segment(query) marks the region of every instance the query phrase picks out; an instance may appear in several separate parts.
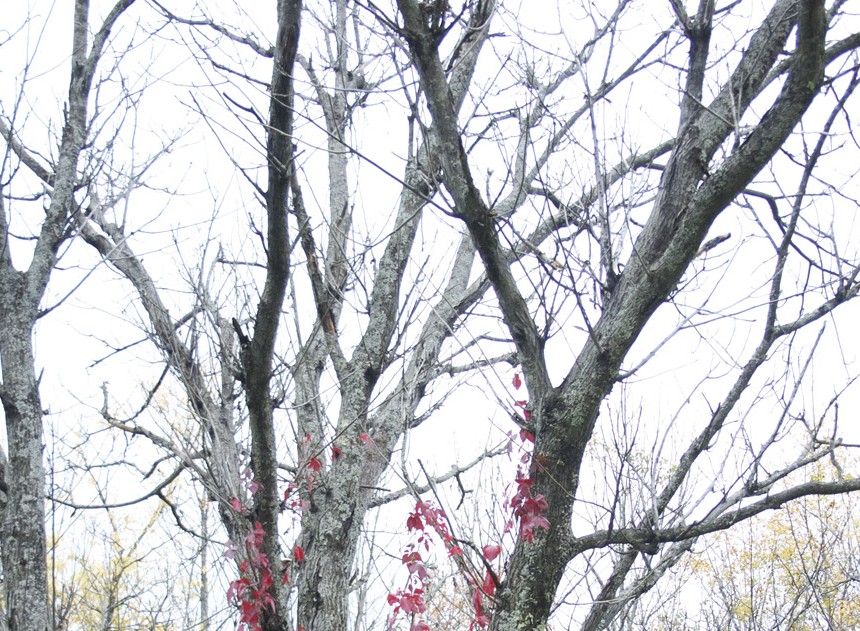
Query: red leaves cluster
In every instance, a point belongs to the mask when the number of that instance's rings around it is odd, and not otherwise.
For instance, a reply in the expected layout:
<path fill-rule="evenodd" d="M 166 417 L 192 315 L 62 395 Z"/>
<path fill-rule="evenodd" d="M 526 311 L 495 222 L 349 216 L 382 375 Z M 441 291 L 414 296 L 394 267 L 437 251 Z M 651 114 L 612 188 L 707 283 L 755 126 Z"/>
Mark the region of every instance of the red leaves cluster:
<path fill-rule="evenodd" d="M 512 518 L 506 525 L 505 532 L 509 532 L 513 527 L 515 521 L 518 525 L 518 537 L 528 542 L 532 542 L 538 528 L 548 529 L 550 524 L 545 514 L 549 507 L 544 495 L 531 492 L 534 479 L 531 474 L 535 466 L 539 466 L 540 458 L 533 458 L 532 453 L 535 442 L 534 433 L 528 427 L 522 427 L 519 432 L 522 454 L 517 469 L 516 490 L 509 503 L 512 513 Z M 492 571 L 489 566 L 501 554 L 501 545 L 485 545 L 482 551 L 488 567 L 480 584 L 477 578 L 468 577 L 471 590 L 471 604 L 473 615 L 470 631 L 488 626 L 490 619 L 485 609 L 485 599 L 494 597 L 498 586 L 499 574 Z M 526 423 L 531 423 L 532 415 L 527 399 L 514 400 L 514 405 L 522 411 L 522 417 Z M 422 524 L 420 511 L 417 506 L 407 525 L 412 524 L 417 527 Z M 518 372 L 513 375 L 512 384 L 516 391 L 523 387 L 522 375 Z M 514 447 L 514 437 L 512 433 L 510 448 Z"/>
<path fill-rule="evenodd" d="M 308 501 L 300 497 L 298 493 L 298 485 L 294 482 L 290 482 L 284 492 L 283 496 L 283 500 L 281 504 L 281 510 L 288 510 L 298 517 L 304 514 L 308 507 Z"/>
<path fill-rule="evenodd" d="M 408 615 L 420 614 L 425 612 L 426 608 L 423 598 L 423 588 L 411 583 L 404 589 L 398 589 L 397 592 L 388 595 L 387 600 L 388 604 L 394 606 L 394 610 L 390 622 L 392 627 L 394 619 L 400 613 Z"/>
<path fill-rule="evenodd" d="M 253 479 L 253 472 L 249 467 L 243 472 L 241 481 L 248 494 L 253 497 L 260 488 L 260 484 Z M 238 513 L 243 515 L 247 515 L 249 511 L 241 499 L 234 497 L 230 499 L 228 503 L 233 510 Z"/>
<path fill-rule="evenodd" d="M 273 571 L 268 557 L 263 551 L 263 543 L 267 534 L 259 521 L 255 521 L 253 526 L 244 539 L 244 557 L 239 564 L 239 578 L 230 582 L 227 592 L 228 602 L 236 606 L 239 612 L 239 631 L 259 631 L 262 627 L 262 616 L 267 608 L 275 612 L 275 602 L 272 592 L 274 584 Z M 252 497 L 261 487 L 253 478 L 253 472 L 248 468 L 243 474 L 243 485 L 248 494 Z M 232 509 L 241 515 L 249 515 L 249 509 L 237 498 L 233 498 L 228 502 Z M 231 559 L 236 557 L 238 551 L 235 542 L 228 541 L 225 556 Z M 304 561 L 304 550 L 298 544 L 293 551 L 293 558 L 297 564 Z M 282 579 L 285 584 L 288 580 L 288 575 L 285 570 Z M 290 493 L 289 487 L 285 493 L 285 503 Z"/>
<path fill-rule="evenodd" d="M 409 574 L 406 587 L 388 595 L 387 602 L 393 609 L 389 621 L 389 629 L 393 628 L 398 616 L 402 614 L 412 617 L 410 631 L 429 631 L 429 625 L 423 620 L 414 618 L 425 612 L 424 592 L 429 576 L 420 549 L 422 547 L 429 552 L 431 533 L 435 532 L 443 541 L 449 556 L 463 555 L 463 551 L 456 542 L 449 529 L 446 516 L 443 510 L 434 506 L 430 503 L 419 500 L 414 509 L 409 515 L 406 522 L 407 530 L 418 534 L 416 540 L 406 546 L 402 561 Z"/>
<path fill-rule="evenodd" d="M 550 524 L 544 514 L 548 508 L 548 504 L 542 494 L 532 496 L 531 487 L 534 481 L 532 478 L 516 478 L 517 491 L 510 503 L 514 517 L 519 522 L 519 536 L 529 542 L 533 542 L 535 528 L 549 529 Z"/>
<path fill-rule="evenodd" d="M 424 589 L 428 576 L 427 571 L 420 553 L 414 549 L 414 545 L 410 544 L 402 558 L 403 562 L 409 573 L 406 586 L 387 596 L 388 605 L 393 607 L 389 620 L 389 629 L 393 629 L 395 622 L 400 614 L 414 618 L 422 614 L 427 610 L 424 599 Z M 420 620 L 412 625 L 412 630 L 419 629 L 421 624 L 427 624 Z"/>
<path fill-rule="evenodd" d="M 517 474 L 516 483 L 517 487 L 516 492 L 510 503 L 514 518 L 519 524 L 519 537 L 532 543 L 536 528 L 548 529 L 550 525 L 545 515 L 548 505 L 543 494 L 533 495 L 531 489 L 534 480 L 530 473 L 524 474 L 523 470 L 526 469 L 531 472 L 535 466 L 529 446 L 533 448 L 535 441 L 534 433 L 523 427 L 519 433 L 519 437 L 526 449 L 521 459 Z M 524 419 L 528 422 L 532 419 L 527 400 L 517 400 L 514 404 L 523 410 Z M 522 384 L 519 371 L 513 377 L 513 387 L 518 390 Z M 505 529 L 506 533 L 513 526 L 510 521 Z M 536 460 L 540 462 L 539 456 Z"/>
<path fill-rule="evenodd" d="M 474 578 L 468 577 L 471 588 L 471 603 L 473 614 L 473 620 L 470 625 L 469 630 L 471 631 L 476 628 L 483 628 L 489 625 L 490 620 L 484 608 L 484 596 L 493 597 L 497 587 L 496 578 L 488 568 L 482 582 L 479 586 Z M 501 546 L 497 545 L 485 545 L 482 550 L 484 557 L 489 564 L 498 557 L 501 551 Z"/>
<path fill-rule="evenodd" d="M 429 533 L 425 530 L 425 526 L 438 535 L 443 541 L 450 556 L 461 556 L 463 552 L 454 539 L 449 530 L 445 513 L 442 509 L 434 507 L 430 502 L 418 501 L 414 510 L 407 520 L 407 530 L 421 532 L 416 543 L 425 545 L 425 550 L 429 550 Z"/>
<path fill-rule="evenodd" d="M 273 580 L 269 560 L 261 548 L 266 534 L 260 522 L 256 522 L 245 538 L 245 548 L 248 556 L 239 564 L 240 578 L 230 582 L 227 593 L 227 600 L 238 607 L 240 616 L 239 630 L 256 631 L 261 630 L 261 618 L 266 607 L 275 610 L 275 602 L 270 591 L 273 585 Z M 229 543 L 227 556 L 232 557 L 235 553 L 235 547 Z"/>
<path fill-rule="evenodd" d="M 483 589 L 473 585 L 471 601 L 474 618 L 469 628 L 470 631 L 476 628 L 483 628 L 489 625 L 489 617 L 485 612 L 483 608 L 483 594 L 486 593 L 490 597 L 492 594 Z M 495 582 L 491 590 L 495 591 Z M 484 584 L 488 582 L 485 579 Z"/>
<path fill-rule="evenodd" d="M 254 480 L 253 472 L 251 468 L 246 468 L 243 474 L 244 484 L 248 492 L 253 497 L 260 488 L 260 484 Z"/>

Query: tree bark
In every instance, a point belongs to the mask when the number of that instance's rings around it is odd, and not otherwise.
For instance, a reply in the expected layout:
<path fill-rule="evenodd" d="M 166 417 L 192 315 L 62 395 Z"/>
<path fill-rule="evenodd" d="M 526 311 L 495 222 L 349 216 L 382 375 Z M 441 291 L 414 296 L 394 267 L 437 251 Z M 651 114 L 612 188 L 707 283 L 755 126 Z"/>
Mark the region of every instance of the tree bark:
<path fill-rule="evenodd" d="M 446 288 L 434 314 L 422 331 L 410 362 L 393 395 L 374 413 L 370 413 L 373 391 L 388 362 L 389 347 L 398 323 L 403 278 L 425 206 L 436 190 L 429 182 L 436 173 L 432 138 L 426 138 L 406 165 L 401 196 L 393 232 L 380 259 L 368 305 L 369 322 L 355 352 L 341 372 L 341 399 L 335 443 L 342 453 L 314 482 L 314 490 L 307 494 L 309 509 L 302 519 L 301 540 L 306 557 L 298 577 L 298 625 L 309 631 L 347 630 L 349 619 L 350 576 L 362 527 L 373 497 L 373 490 L 387 467 L 393 450 L 419 405 L 441 348 L 459 314 L 467 288 L 474 249 L 467 237 L 460 245 Z M 321 94 L 329 132 L 331 231 L 326 261 L 325 305 L 316 307 L 321 319 L 331 314 L 336 325 L 342 301 L 341 289 L 346 282 L 344 257 L 345 230 L 351 223 L 351 214 L 345 214 L 348 202 L 344 147 L 340 140 L 348 125 L 342 91 L 330 96 Z M 322 428 L 315 402 L 320 398 L 319 376 L 330 342 L 309 340 L 300 356 L 304 358 L 294 369 L 298 391 L 296 405 L 300 438 L 313 437 L 307 450 L 319 453 Z M 494 3 L 482 2 L 474 6 L 462 44 L 466 51 L 452 71 L 452 106 L 458 111 L 470 86 L 478 56 L 487 37 Z M 343 15 L 338 12 L 339 44 L 346 41 Z M 358 436 L 364 432 L 372 436 L 373 448 L 363 445 Z M 326 329 L 323 320 L 314 335 L 323 336 Z M 303 244 L 309 260 L 314 247 Z M 336 68 L 339 78 L 347 68 Z M 336 340 L 336 330 L 325 333 Z M 320 355 L 305 352 L 316 348 Z"/>
<path fill-rule="evenodd" d="M 114 5 L 89 45 L 89 0 L 77 0 L 75 6 L 70 78 L 66 116 L 56 164 L 50 172 L 13 137 L 13 130 L 4 125 L 1 131 L 6 142 L 24 165 L 50 189 L 50 201 L 36 241 L 29 267 L 23 273 L 14 267 L 11 256 L 6 208 L 0 203 L 0 362 L 2 366 L 0 397 L 4 409 L 9 455 L 5 472 L 6 500 L 2 529 L 2 554 L 8 627 L 15 631 L 46 631 L 50 626 L 45 535 L 45 476 L 42 455 L 43 446 L 42 411 L 32 345 L 33 328 L 40 315 L 38 310 L 57 259 L 57 251 L 69 236 L 68 225 L 77 205 L 73 194 L 78 181 L 78 162 L 87 138 L 87 116 L 90 91 L 98 62 L 113 25 L 134 0 L 121 0 Z"/>
<path fill-rule="evenodd" d="M 19 285 L 13 290 L 7 282 L 0 283 L 0 352 L 3 381 L 0 395 L 5 416 L 9 455 L 4 481 L 7 489 L 3 523 L 2 554 L 7 619 L 10 629 L 29 631 L 46 631 L 49 627 L 45 531 L 45 475 L 42 457 L 42 412 L 32 348 L 33 309 L 24 314 L 18 313 L 26 303 L 16 301 L 15 296 L 22 296 Z"/>
<path fill-rule="evenodd" d="M 240 349 L 252 441 L 252 460 L 255 479 L 260 488 L 254 498 L 253 518 L 259 521 L 265 534 L 262 551 L 268 558 L 273 575 L 274 612 L 265 607 L 261 623 L 262 631 L 287 631 L 290 627 L 290 614 L 285 585 L 280 578 L 282 574 L 278 519 L 281 510 L 278 483 L 278 465 L 270 385 L 276 340 L 290 270 L 289 261 L 288 207 L 294 170 L 293 109 L 293 74 L 299 39 L 302 5 L 301 0 L 279 0 L 277 6 L 278 28 L 275 45 L 267 142 L 268 188 L 266 195 L 267 239 L 267 271 L 262 295 L 257 309 L 252 339 Z"/>
<path fill-rule="evenodd" d="M 702 72 L 707 56 L 709 23 L 693 34 L 687 92 L 678 139 L 662 179 L 654 207 L 618 283 L 570 372 L 559 387 L 550 386 L 540 337 L 500 249 L 495 217 L 474 185 L 439 56 L 438 45 L 414 0 L 397 0 L 405 25 L 404 33 L 426 95 L 445 175 L 444 182 L 455 203 L 456 213 L 467 226 L 480 253 L 523 366 L 536 432 L 533 494 L 546 497 L 549 529 L 538 533 L 533 542 L 518 540 L 498 596 L 491 629 L 501 631 L 545 628 L 559 582 L 572 554 L 571 518 L 580 467 L 603 400 L 612 389 L 625 356 L 656 309 L 666 300 L 694 257 L 716 217 L 773 156 L 803 115 L 819 88 L 824 71 L 825 14 L 823 2 L 778 1 L 752 40 L 733 76 L 709 107 L 700 105 Z M 714 173 L 708 173 L 709 163 L 731 131 L 732 109 L 742 113 L 762 87 L 794 24 L 798 27 L 797 46 L 791 71 L 780 96 L 749 137 Z"/>

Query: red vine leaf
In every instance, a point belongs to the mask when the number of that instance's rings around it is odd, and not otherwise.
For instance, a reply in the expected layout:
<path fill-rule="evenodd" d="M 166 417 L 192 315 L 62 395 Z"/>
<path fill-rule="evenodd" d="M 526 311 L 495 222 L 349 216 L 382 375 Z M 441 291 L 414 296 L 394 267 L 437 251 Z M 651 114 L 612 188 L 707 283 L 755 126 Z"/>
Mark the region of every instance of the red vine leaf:
<path fill-rule="evenodd" d="M 486 572 L 484 580 L 482 585 L 482 589 L 485 594 L 489 596 L 494 596 L 496 589 L 496 585 L 495 581 L 490 573 Z"/>
<path fill-rule="evenodd" d="M 485 558 L 488 562 L 492 562 L 494 560 L 498 557 L 501 551 L 501 545 L 485 545 L 482 550 Z"/>
<path fill-rule="evenodd" d="M 298 545 L 296 545 L 293 550 L 293 557 L 297 563 L 302 563 L 305 558 L 305 553 L 302 547 Z"/>

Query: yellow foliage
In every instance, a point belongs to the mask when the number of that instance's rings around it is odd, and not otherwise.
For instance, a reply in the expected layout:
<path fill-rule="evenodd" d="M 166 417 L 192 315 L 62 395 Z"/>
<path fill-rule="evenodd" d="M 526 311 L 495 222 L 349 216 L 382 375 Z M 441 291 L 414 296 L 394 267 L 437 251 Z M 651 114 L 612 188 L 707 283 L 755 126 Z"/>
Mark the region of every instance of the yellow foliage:
<path fill-rule="evenodd" d="M 860 586 L 850 577 L 860 539 L 860 518 L 851 496 L 804 498 L 724 532 L 711 536 L 705 551 L 692 556 L 686 564 L 686 569 L 705 591 L 705 605 L 712 620 L 719 611 L 728 628 L 747 629 L 776 628 L 794 631 L 815 631 L 822 628 L 845 629 L 860 629 Z M 814 472 L 815 479 L 826 480 L 830 473 L 823 465 Z"/>
<path fill-rule="evenodd" d="M 56 545 L 48 560 L 56 631 L 149 629 L 155 631 L 167 631 L 173 627 L 163 608 L 165 588 L 169 586 L 166 574 L 153 569 L 167 570 L 167 560 L 158 548 L 152 548 L 146 538 L 152 531 L 164 507 L 161 503 L 142 524 L 127 514 L 118 517 L 109 511 L 110 533 L 92 534 L 93 544 L 67 553 L 58 552 Z"/>

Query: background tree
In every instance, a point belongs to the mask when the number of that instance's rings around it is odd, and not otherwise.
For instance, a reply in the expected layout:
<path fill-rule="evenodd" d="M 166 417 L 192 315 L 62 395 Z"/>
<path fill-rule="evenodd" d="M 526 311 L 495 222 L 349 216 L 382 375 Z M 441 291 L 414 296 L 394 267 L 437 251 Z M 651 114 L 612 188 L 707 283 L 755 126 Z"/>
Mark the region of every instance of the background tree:
<path fill-rule="evenodd" d="M 88 540 L 76 541 L 78 550 L 65 557 L 66 548 L 50 556 L 49 572 L 52 598 L 52 628 L 57 630 L 92 629 L 107 631 L 114 629 L 149 629 L 156 631 L 178 628 L 191 629 L 199 622 L 194 602 L 190 608 L 185 596 L 198 578 L 195 568 L 189 573 L 177 557 L 172 543 L 159 536 L 160 519 L 165 510 L 163 504 L 157 504 L 150 515 L 143 514 L 143 523 L 117 511 L 108 511 L 109 532 L 104 534 L 102 520 L 91 520 Z"/>
<path fill-rule="evenodd" d="M 789 504 L 781 510 L 749 522 L 738 528 L 722 533 L 710 541 L 699 562 L 691 560 L 691 573 L 714 596 L 703 604 L 697 620 L 690 611 L 690 627 L 695 620 L 699 628 L 746 629 L 775 628 L 809 629 L 832 628 L 857 628 L 860 623 L 860 612 L 857 607 L 858 579 L 856 557 L 858 538 L 856 511 L 850 498 L 814 497 Z"/>
<path fill-rule="evenodd" d="M 779 510 L 758 516 L 731 529 L 703 537 L 696 546 L 698 550 L 683 560 L 652 593 L 622 612 L 608 628 L 617 630 L 758 629 L 814 629 L 827 628 L 850 629 L 858 627 L 856 554 L 858 534 L 854 495 L 808 497 L 788 504 Z M 835 473 L 823 464 L 815 468 L 822 479 Z M 698 598 L 698 593 L 708 593 L 708 598 Z"/>

